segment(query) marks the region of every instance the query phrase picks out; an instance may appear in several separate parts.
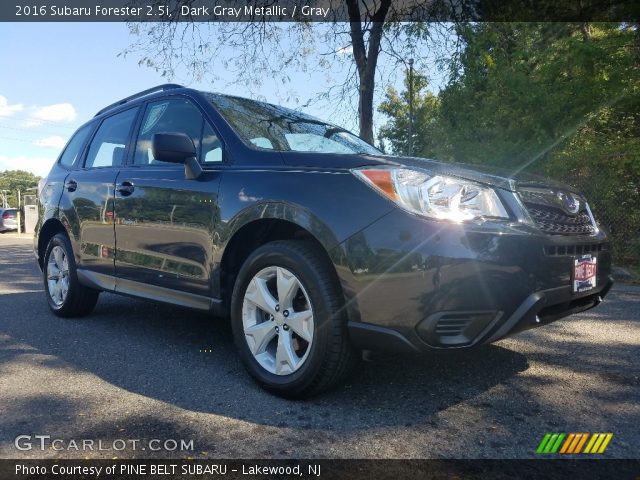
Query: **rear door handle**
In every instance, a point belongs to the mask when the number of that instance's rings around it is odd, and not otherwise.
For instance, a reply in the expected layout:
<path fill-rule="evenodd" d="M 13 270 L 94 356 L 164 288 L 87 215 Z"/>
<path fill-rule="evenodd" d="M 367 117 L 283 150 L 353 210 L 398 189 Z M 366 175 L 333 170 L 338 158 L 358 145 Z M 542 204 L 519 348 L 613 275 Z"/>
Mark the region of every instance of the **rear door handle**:
<path fill-rule="evenodd" d="M 76 191 L 78 185 L 76 181 L 74 180 L 70 180 L 65 183 L 65 186 L 67 190 L 67 191 L 72 192 Z"/>
<path fill-rule="evenodd" d="M 123 196 L 127 196 L 133 193 L 135 189 L 133 182 L 129 181 L 124 181 L 119 184 L 116 185 L 116 191 L 120 193 Z"/>

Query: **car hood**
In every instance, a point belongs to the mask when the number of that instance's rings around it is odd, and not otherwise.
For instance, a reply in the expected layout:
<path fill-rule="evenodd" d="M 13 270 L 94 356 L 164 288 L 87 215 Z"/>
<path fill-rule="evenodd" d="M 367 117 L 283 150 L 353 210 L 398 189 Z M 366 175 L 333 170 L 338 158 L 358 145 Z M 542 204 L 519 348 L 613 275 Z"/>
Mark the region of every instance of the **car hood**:
<path fill-rule="evenodd" d="M 403 166 L 423 169 L 435 174 L 448 175 L 463 178 L 485 184 L 494 187 L 514 191 L 521 186 L 532 186 L 547 187 L 569 191 L 574 191 L 571 187 L 548 178 L 520 171 L 502 168 L 443 162 L 435 160 L 415 157 L 404 157 L 384 155 L 370 155 L 304 154 L 289 152 L 283 156 L 286 164 L 294 166 L 349 168 L 356 168 L 366 166 Z"/>

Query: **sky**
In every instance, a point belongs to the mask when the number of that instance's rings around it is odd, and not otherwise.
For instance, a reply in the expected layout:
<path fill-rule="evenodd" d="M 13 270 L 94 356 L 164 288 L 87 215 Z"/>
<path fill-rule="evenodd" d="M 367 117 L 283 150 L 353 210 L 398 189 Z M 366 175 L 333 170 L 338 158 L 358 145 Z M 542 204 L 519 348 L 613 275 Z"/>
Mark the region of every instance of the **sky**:
<path fill-rule="evenodd" d="M 126 58 L 118 55 L 134 41 L 125 23 L 3 23 L 0 32 L 0 56 L 3 66 L 0 70 L 0 170 L 23 169 L 42 176 L 46 174 L 73 132 L 103 107 L 131 94 L 168 81 L 152 69 L 138 65 L 139 58 L 134 55 Z M 232 74 L 218 71 L 215 85 L 205 78 L 200 81 L 191 81 L 187 72 L 178 72 L 182 85 L 250 97 L 257 95 L 262 100 L 299 109 L 299 104 L 288 103 L 270 81 L 265 81 L 253 95 L 238 85 L 229 85 L 234 80 Z M 330 86 L 325 78 L 293 71 L 291 85 L 298 87 L 303 101 Z M 337 119 L 331 116 L 331 121 L 357 132 L 357 117 L 348 113 Z M 327 106 L 317 102 L 303 110 L 326 120 L 329 115 Z M 379 125 L 385 121 L 376 113 L 375 124 Z M 400 74 L 396 82 L 398 88 L 402 79 Z"/>

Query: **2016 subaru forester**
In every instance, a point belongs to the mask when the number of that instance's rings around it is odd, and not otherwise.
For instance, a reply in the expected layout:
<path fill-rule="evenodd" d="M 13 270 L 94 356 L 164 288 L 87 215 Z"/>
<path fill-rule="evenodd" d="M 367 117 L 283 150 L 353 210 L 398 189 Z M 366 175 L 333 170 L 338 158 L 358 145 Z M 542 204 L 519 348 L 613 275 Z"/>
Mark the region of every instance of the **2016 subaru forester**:
<path fill-rule="evenodd" d="M 283 396 L 302 397 L 318 393 L 343 379 L 359 349 L 390 349 L 413 352 L 474 347 L 597 305 L 611 288 L 609 248 L 605 234 L 597 225 L 585 199 L 569 187 L 528 175 L 507 175 L 422 159 L 387 156 L 343 129 L 298 112 L 247 99 L 201 92 L 170 84 L 136 94 L 102 110 L 76 132 L 39 188 L 40 217 L 34 246 L 52 312 L 63 317 L 87 315 L 94 307 L 101 291 L 131 295 L 230 316 L 237 349 L 249 373 L 264 387 Z"/>

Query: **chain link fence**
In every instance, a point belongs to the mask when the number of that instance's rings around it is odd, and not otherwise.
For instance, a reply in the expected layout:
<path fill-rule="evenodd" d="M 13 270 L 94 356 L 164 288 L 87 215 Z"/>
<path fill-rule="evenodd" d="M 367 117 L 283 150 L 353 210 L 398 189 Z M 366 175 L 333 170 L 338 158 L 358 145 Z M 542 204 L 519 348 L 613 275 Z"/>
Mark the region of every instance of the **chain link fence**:
<path fill-rule="evenodd" d="M 577 188 L 587 199 L 591 209 L 599 225 L 609 233 L 610 237 L 613 261 L 619 279 L 640 281 L 640 178 L 625 177 L 621 178 L 605 167 L 599 172 L 590 172 L 586 174 L 576 174 L 560 180 Z"/>

